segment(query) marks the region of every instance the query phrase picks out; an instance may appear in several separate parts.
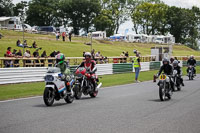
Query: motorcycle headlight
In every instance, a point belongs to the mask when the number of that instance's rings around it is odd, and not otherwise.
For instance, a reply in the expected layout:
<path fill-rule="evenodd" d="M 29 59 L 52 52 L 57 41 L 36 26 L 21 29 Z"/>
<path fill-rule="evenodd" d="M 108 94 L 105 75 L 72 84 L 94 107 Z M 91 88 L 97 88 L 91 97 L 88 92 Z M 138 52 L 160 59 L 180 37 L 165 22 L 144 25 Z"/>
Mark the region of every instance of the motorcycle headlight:
<path fill-rule="evenodd" d="M 50 82 L 54 80 L 54 77 L 51 75 L 46 75 L 45 77 L 45 81 L 49 81 L 47 82 L 51 81 Z"/>

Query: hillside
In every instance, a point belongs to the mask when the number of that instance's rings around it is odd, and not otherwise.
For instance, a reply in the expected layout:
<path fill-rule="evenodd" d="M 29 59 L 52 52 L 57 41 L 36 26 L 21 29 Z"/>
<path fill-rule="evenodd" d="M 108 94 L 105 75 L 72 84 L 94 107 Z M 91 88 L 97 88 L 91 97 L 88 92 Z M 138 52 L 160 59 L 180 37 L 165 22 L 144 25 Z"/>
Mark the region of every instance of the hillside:
<path fill-rule="evenodd" d="M 41 54 L 43 50 L 46 50 L 48 55 L 53 51 L 55 50 L 60 51 L 66 55 L 68 57 L 81 57 L 84 50 L 85 51 L 90 51 L 92 47 L 84 44 L 90 41 L 91 40 L 84 37 L 72 37 L 72 42 L 68 42 L 68 38 L 66 42 L 60 41 L 62 40 L 56 41 L 55 36 L 49 35 L 44 35 L 25 33 L 25 40 L 27 40 L 28 44 L 28 45 L 32 45 L 33 41 L 36 41 L 37 45 L 42 48 L 42 50 L 38 52 Z M 132 51 L 135 49 L 139 50 L 143 56 L 152 54 L 151 53 L 151 49 L 150 48 L 155 46 L 159 46 L 161 45 L 151 44 L 131 43 L 124 42 L 120 42 L 102 41 L 93 40 L 93 44 L 92 48 L 96 51 L 101 51 L 101 54 L 105 56 L 118 56 L 120 55 L 122 51 L 128 51 L 130 55 L 134 55 Z M 18 39 L 23 40 L 23 33 L 21 32 L 16 31 L 0 30 L 0 33 L 2 33 L 4 37 L 0 40 L 0 58 L 1 56 L 2 58 L 6 51 L 7 47 L 12 47 L 12 49 L 23 49 L 21 48 L 16 46 L 16 42 Z M 173 55 L 176 56 L 187 56 L 192 54 L 198 56 L 200 56 L 200 52 L 196 51 L 185 46 L 175 45 L 177 46 L 173 46 Z M 34 48 L 29 48 L 32 54 L 34 52 Z M 165 46 L 167 45 L 163 45 L 161 46 Z"/>

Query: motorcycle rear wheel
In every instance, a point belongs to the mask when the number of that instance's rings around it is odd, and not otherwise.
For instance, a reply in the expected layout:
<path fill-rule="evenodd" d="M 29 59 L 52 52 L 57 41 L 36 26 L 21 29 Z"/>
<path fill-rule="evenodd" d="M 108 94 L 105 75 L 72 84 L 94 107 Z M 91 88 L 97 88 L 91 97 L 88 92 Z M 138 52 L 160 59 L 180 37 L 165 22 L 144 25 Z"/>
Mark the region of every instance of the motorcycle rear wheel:
<path fill-rule="evenodd" d="M 75 86 L 74 91 L 75 92 L 74 96 L 76 99 L 80 99 L 82 97 L 82 93 L 81 88 L 78 88 L 81 86 Z"/>
<path fill-rule="evenodd" d="M 51 88 L 45 88 L 43 96 L 43 99 L 46 106 L 52 106 L 54 102 L 55 97 L 54 99 L 53 89 Z"/>

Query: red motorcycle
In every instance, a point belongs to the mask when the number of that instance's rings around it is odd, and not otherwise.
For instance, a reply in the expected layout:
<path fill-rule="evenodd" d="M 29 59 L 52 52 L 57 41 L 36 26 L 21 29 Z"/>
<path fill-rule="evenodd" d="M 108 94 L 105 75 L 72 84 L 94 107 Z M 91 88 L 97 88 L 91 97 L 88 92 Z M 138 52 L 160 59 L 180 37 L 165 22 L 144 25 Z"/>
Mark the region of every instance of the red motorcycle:
<path fill-rule="evenodd" d="M 80 99 L 82 95 L 83 92 L 84 95 L 88 95 L 88 94 L 92 97 L 96 97 L 98 93 L 98 89 L 101 87 L 102 83 L 100 83 L 99 86 L 97 82 L 99 82 L 97 75 L 93 74 L 90 73 L 90 70 L 86 70 L 86 68 L 82 67 L 80 67 L 76 70 L 75 75 L 76 78 L 74 90 L 75 94 L 74 95 L 76 99 Z M 96 86 L 96 90 L 95 88 Z M 94 80 L 96 81 L 93 81 Z"/>

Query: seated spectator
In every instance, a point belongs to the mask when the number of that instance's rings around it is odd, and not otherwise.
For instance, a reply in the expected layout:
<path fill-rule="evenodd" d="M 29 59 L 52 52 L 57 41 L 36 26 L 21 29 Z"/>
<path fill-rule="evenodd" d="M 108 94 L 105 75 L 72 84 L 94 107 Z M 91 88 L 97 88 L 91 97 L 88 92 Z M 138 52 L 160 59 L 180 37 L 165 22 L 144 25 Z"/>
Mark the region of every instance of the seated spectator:
<path fill-rule="evenodd" d="M 4 66 L 5 68 L 10 67 L 10 61 L 8 60 L 4 60 Z M 4 54 L 4 57 L 6 57 L 6 54 Z"/>
<path fill-rule="evenodd" d="M 11 51 L 12 48 L 10 47 L 7 48 L 6 57 L 14 57 L 14 56 Z"/>
<path fill-rule="evenodd" d="M 21 58 L 22 57 L 22 53 L 20 49 L 19 50 L 15 55 L 16 58 Z M 19 67 L 19 60 L 15 60 L 14 63 L 14 65 L 15 67 Z"/>
<path fill-rule="evenodd" d="M 41 55 L 42 58 L 47 58 L 46 52 L 45 49 Z M 40 66 L 44 67 L 44 60 L 40 60 L 40 62 L 43 64 Z"/>
<path fill-rule="evenodd" d="M 36 43 L 35 40 L 32 45 L 32 47 L 36 49 L 37 48 L 41 50 L 43 48 L 41 47 L 39 48 Z"/>
<path fill-rule="evenodd" d="M 17 40 L 16 45 L 19 47 L 24 47 L 24 45 L 20 43 L 22 42 L 19 40 Z"/>
<path fill-rule="evenodd" d="M 32 48 L 32 46 L 28 46 L 27 41 L 28 40 L 24 40 L 23 46 L 26 48 Z"/>
<path fill-rule="evenodd" d="M 39 58 L 39 56 L 40 58 L 39 53 L 37 48 L 36 50 L 33 54 L 33 55 L 35 58 Z M 39 63 L 39 60 L 35 60 L 34 63 Z M 36 65 L 36 67 L 39 67 L 41 65 Z"/>
<path fill-rule="evenodd" d="M 15 48 L 12 53 L 14 57 L 16 54 L 17 50 Z"/>
<path fill-rule="evenodd" d="M 29 50 L 26 50 L 25 54 L 24 52 L 24 57 L 29 58 L 31 57 L 31 54 Z M 31 63 L 31 60 L 26 60 L 25 63 Z M 30 65 L 26 65 L 26 67 L 28 66 L 32 66 Z"/>
<path fill-rule="evenodd" d="M 53 60 L 51 59 L 49 60 L 48 61 L 48 65 L 49 67 L 53 66 Z M 50 55 L 50 57 L 55 57 L 57 54 L 56 50 L 55 52 L 54 50 Z"/>

